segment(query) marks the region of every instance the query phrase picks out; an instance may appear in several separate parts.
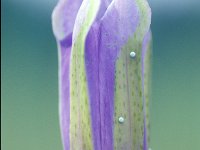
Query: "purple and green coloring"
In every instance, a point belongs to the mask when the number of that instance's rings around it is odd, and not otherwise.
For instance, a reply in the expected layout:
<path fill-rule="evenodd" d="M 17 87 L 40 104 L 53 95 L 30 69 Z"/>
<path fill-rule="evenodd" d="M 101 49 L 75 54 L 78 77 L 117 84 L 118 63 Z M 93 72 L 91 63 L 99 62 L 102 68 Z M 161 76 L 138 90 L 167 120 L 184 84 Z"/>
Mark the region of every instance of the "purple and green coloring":
<path fill-rule="evenodd" d="M 150 30 L 151 18 L 151 10 L 148 4 L 147 0 L 59 0 L 59 1 L 53 12 L 52 17 L 53 30 L 57 41 L 59 57 L 59 114 L 63 145 L 65 150 L 148 150 L 149 146 L 149 105 L 151 65 L 151 34 Z"/>

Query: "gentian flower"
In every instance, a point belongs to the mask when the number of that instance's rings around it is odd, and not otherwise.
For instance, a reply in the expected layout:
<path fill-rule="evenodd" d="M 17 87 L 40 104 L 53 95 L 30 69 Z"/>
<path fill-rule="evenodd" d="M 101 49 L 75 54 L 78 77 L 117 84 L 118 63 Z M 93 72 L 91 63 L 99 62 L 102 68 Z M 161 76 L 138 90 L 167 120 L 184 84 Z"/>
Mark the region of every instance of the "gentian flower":
<path fill-rule="evenodd" d="M 53 12 L 52 17 L 53 31 L 57 41 L 59 56 L 59 89 L 60 93 L 59 108 L 60 125 L 64 150 L 147 150 L 149 141 L 149 116 L 148 112 L 150 76 L 151 68 L 150 62 L 151 50 L 151 35 L 150 31 L 151 15 L 151 10 L 146 0 L 59 0 L 59 1 Z"/>

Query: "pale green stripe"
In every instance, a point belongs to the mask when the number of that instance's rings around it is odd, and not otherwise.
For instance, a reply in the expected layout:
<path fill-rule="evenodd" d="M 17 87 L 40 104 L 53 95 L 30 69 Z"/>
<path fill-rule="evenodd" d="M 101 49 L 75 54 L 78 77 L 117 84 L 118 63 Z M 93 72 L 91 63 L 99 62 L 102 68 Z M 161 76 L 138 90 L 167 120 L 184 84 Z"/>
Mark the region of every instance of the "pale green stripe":
<path fill-rule="evenodd" d="M 72 46 L 72 50 L 70 68 L 70 149 L 75 150 L 92 150 L 93 148 L 92 135 L 91 126 L 91 122 L 89 106 L 89 102 L 86 78 L 84 54 L 85 40 L 89 29 L 96 16 L 97 10 L 98 12 L 99 2 L 96 0 L 89 0 L 88 4 L 90 4 L 87 10 L 82 10 L 87 12 L 85 16 L 81 16 L 81 18 L 84 17 L 83 22 L 81 22 L 80 29 L 78 32 L 77 36 L 74 41 Z M 80 12 L 79 15 L 83 15 Z"/>
<path fill-rule="evenodd" d="M 141 61 L 142 43 L 145 35 L 148 30 L 150 21 L 149 14 L 148 9 L 149 11 L 149 6 L 145 0 L 136 0 L 139 9 L 140 15 L 139 25 L 138 25 L 133 37 L 129 39 L 127 43 L 121 50 L 120 55 L 116 63 L 116 72 L 115 85 L 116 83 L 115 100 L 114 133 L 114 142 L 115 150 L 119 150 L 126 149 L 134 150 L 143 149 L 143 132 L 144 126 L 143 122 L 144 116 L 143 111 L 142 88 L 142 80 L 141 65 Z M 135 59 L 130 59 L 129 55 L 131 51 L 137 52 Z M 125 118 L 124 124 L 120 124 L 117 119 L 121 116 Z"/>
<path fill-rule="evenodd" d="M 150 143 L 149 131 L 150 126 L 149 111 L 149 103 L 151 91 L 150 92 L 151 88 L 151 74 L 152 68 L 151 70 L 152 63 L 151 65 L 152 55 L 152 38 L 151 36 L 148 42 L 147 49 L 146 55 L 145 53 L 144 68 L 144 92 L 146 107 L 146 119 L 147 133 L 148 143 Z"/>

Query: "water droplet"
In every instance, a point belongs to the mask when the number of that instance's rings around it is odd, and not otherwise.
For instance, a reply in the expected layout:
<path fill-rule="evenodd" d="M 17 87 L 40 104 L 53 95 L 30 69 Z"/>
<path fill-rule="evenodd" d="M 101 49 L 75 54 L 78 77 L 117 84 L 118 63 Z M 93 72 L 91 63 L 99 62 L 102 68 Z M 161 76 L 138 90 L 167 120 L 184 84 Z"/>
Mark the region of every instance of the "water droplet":
<path fill-rule="evenodd" d="M 131 53 L 130 51 L 130 56 L 131 58 L 135 58 L 136 54 L 136 53 L 132 51 Z"/>
<path fill-rule="evenodd" d="M 123 117 L 119 117 L 118 121 L 120 122 L 118 123 L 124 123 L 124 118 Z"/>

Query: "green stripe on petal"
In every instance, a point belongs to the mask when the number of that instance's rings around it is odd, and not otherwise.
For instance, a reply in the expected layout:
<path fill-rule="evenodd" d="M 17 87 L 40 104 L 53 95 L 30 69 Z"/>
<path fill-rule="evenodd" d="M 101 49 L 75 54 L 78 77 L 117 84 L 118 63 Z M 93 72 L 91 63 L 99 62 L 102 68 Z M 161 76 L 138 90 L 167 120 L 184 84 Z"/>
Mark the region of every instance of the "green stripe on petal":
<path fill-rule="evenodd" d="M 93 149 L 91 127 L 91 122 L 89 106 L 89 101 L 87 87 L 85 67 L 84 53 L 85 41 L 86 37 L 91 25 L 93 22 L 96 16 L 99 6 L 99 1 L 95 0 L 85 0 L 82 4 L 77 16 L 77 18 L 75 22 L 75 25 L 73 34 L 73 38 L 71 58 L 70 71 L 70 95 L 71 99 L 70 104 L 70 141 L 71 141 L 70 145 L 70 149 L 77 150 L 91 150 Z"/>
<path fill-rule="evenodd" d="M 136 0 L 139 10 L 139 23 L 135 32 L 133 36 L 129 39 L 127 43 L 122 49 L 119 57 L 116 62 L 115 93 L 115 113 L 114 120 L 115 118 L 114 125 L 114 144 L 115 150 L 128 149 L 133 150 L 138 149 L 142 150 L 144 145 L 143 141 L 144 139 L 144 111 L 143 107 L 142 75 L 142 66 L 141 62 L 142 62 L 141 58 L 142 52 L 142 45 L 144 37 L 149 30 L 150 22 L 151 18 L 150 17 L 151 15 L 149 6 L 146 0 Z M 130 54 L 133 50 L 136 54 L 136 58 L 130 58 Z M 124 123 L 120 124 L 118 120 L 120 117 L 124 117 Z M 148 73 L 146 71 L 146 76 Z"/>
<path fill-rule="evenodd" d="M 151 95 L 151 76 L 152 66 L 151 62 L 152 58 L 152 40 L 151 33 L 149 33 L 150 35 L 149 40 L 147 45 L 147 49 L 145 54 L 144 63 L 144 93 L 146 109 L 146 119 L 147 135 L 148 143 L 150 143 L 150 139 L 149 134 L 150 126 L 149 109 L 149 103 L 151 102 L 149 102 Z"/>

